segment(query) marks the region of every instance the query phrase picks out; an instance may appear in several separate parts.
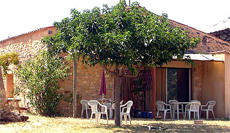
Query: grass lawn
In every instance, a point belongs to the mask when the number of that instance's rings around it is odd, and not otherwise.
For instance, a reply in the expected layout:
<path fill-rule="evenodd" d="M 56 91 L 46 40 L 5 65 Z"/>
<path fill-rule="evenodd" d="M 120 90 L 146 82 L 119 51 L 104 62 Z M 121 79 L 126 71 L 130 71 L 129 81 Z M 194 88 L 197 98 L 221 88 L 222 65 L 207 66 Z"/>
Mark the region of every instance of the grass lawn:
<path fill-rule="evenodd" d="M 141 132 L 139 133 L 146 132 L 230 132 L 230 120 L 204 120 L 202 124 L 194 124 L 194 120 L 168 120 L 162 121 L 164 120 L 145 119 L 141 119 L 133 118 L 131 126 L 128 122 L 127 126 L 123 120 L 122 127 L 115 127 L 114 120 L 109 120 L 108 126 L 105 119 L 101 119 L 100 124 L 95 124 L 95 119 L 90 120 L 88 119 L 75 118 L 61 117 L 50 118 L 36 115 L 32 115 L 26 114 L 30 118 L 26 122 L 22 122 L 0 123 L 0 132 L 15 133 L 21 133 L 19 132 L 28 133 L 35 133 L 46 132 L 53 133 L 51 132 L 60 133 L 70 133 L 74 132 L 89 133 L 99 133 L 104 132 L 102 133 L 119 132 Z M 149 130 L 147 126 L 152 126 L 153 129 Z"/>

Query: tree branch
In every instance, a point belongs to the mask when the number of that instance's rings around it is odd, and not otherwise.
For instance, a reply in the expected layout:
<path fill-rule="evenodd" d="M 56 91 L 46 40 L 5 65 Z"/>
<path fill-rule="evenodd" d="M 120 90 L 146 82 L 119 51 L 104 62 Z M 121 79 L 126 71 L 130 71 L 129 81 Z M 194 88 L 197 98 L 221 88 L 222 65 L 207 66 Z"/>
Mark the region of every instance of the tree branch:
<path fill-rule="evenodd" d="M 105 71 L 107 72 L 114 76 L 117 76 L 117 73 L 113 71 L 115 70 L 111 70 L 109 69 L 104 65 L 101 66 L 105 69 L 103 70 L 107 70 Z"/>
<path fill-rule="evenodd" d="M 108 67 L 104 65 L 101 67 L 105 68 L 103 69 L 107 71 L 106 72 L 110 73 L 111 75 L 119 77 L 123 77 L 124 75 L 124 77 L 135 78 L 139 75 L 138 74 L 136 75 L 129 70 L 128 71 L 127 67 L 122 66 L 118 67 L 120 66 L 115 66 L 115 69 L 111 68 L 111 65 L 109 69 Z M 137 73 L 141 72 L 139 71 L 142 70 L 144 66 L 142 65 L 138 67 L 136 67 Z"/>

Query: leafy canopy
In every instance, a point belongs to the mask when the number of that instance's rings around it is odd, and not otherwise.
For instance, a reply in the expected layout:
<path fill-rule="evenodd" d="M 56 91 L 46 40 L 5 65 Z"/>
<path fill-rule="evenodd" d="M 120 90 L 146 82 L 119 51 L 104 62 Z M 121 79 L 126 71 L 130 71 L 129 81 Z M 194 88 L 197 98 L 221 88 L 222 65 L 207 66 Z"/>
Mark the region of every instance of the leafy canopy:
<path fill-rule="evenodd" d="M 3 68 L 4 74 L 4 76 L 7 75 L 8 66 L 11 64 L 17 65 L 19 62 L 18 58 L 18 54 L 13 52 L 12 53 L 8 53 L 4 55 L 0 55 L 0 66 L 4 67 Z"/>
<path fill-rule="evenodd" d="M 172 56 L 177 56 L 178 59 L 182 59 L 185 51 L 199 42 L 199 38 L 190 38 L 187 31 L 184 31 L 179 27 L 172 28 L 166 14 L 159 16 L 150 12 L 144 8 L 140 7 L 138 3 L 134 3 L 128 8 L 123 0 L 115 6 L 110 8 L 104 4 L 102 9 L 96 7 L 91 10 L 86 10 L 81 13 L 75 9 L 71 9 L 71 18 L 65 18 L 60 22 L 55 22 L 54 25 L 58 32 L 53 36 L 47 37 L 42 41 L 49 44 L 51 51 L 55 53 L 63 51 L 68 52 L 70 57 L 79 59 L 79 56 L 83 58 L 83 63 L 93 66 L 96 64 L 100 64 L 105 68 L 112 66 L 120 67 L 124 66 L 134 73 L 142 66 L 147 66 L 154 67 L 172 61 Z M 117 72 L 117 76 L 121 74 L 121 72 Z"/>
<path fill-rule="evenodd" d="M 115 112 L 116 116 L 120 116 L 119 107 L 120 109 L 120 90 L 123 76 L 136 76 L 141 68 L 143 66 L 154 67 L 172 61 L 172 56 L 177 56 L 177 59 L 181 60 L 186 50 L 194 46 L 199 42 L 199 38 L 190 38 L 187 31 L 183 31 L 180 27 L 173 27 L 171 26 L 166 14 L 159 16 L 150 12 L 144 8 L 140 7 L 138 3 L 134 3 L 128 8 L 123 0 L 115 6 L 110 8 L 104 4 L 102 9 L 96 7 L 91 10 L 86 10 L 81 13 L 75 9 L 71 9 L 71 17 L 65 18 L 60 22 L 55 22 L 54 25 L 56 27 L 57 33 L 52 36 L 45 37 L 42 41 L 48 45 L 50 54 L 54 54 L 62 52 L 68 52 L 71 59 L 82 59 L 82 62 L 91 66 L 99 64 L 105 69 L 116 77 L 115 94 Z M 120 117 L 116 117 L 115 122 L 116 126 L 120 126 Z"/>

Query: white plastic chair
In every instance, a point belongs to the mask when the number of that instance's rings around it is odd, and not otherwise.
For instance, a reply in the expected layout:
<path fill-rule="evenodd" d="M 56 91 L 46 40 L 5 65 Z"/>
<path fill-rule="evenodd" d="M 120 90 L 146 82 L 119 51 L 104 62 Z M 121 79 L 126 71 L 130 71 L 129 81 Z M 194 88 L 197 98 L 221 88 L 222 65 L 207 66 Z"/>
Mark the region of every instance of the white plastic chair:
<path fill-rule="evenodd" d="M 198 100 L 191 100 L 191 102 L 198 102 L 200 105 L 199 110 L 199 114 L 201 117 L 201 112 L 200 108 L 201 106 L 201 102 Z"/>
<path fill-rule="evenodd" d="M 98 101 L 96 100 L 89 100 L 88 103 L 89 107 L 90 105 L 91 111 L 91 120 L 93 115 L 94 114 L 96 113 L 94 112 L 98 112 L 95 110 L 98 110 Z M 96 116 L 95 115 L 95 117 L 96 117 Z"/>
<path fill-rule="evenodd" d="M 112 109 L 115 109 L 115 103 L 112 104 Z M 123 100 L 121 100 L 120 103 L 121 106 L 123 104 Z"/>
<path fill-rule="evenodd" d="M 113 113 L 112 102 L 107 102 L 103 105 L 106 105 L 108 110 L 109 110 L 109 118 L 112 118 L 113 117 Z"/>
<path fill-rule="evenodd" d="M 82 108 L 81 117 L 82 119 L 84 111 L 86 112 L 86 117 L 89 118 L 88 115 L 88 110 L 91 109 L 89 105 L 88 106 L 88 101 L 86 100 L 81 100 L 80 103 L 82 104 Z"/>
<path fill-rule="evenodd" d="M 156 101 L 157 109 L 157 117 L 159 114 L 159 112 L 164 112 L 164 120 L 166 117 L 167 111 L 171 112 L 170 113 L 171 119 L 172 117 L 171 107 L 170 104 L 166 104 L 165 102 L 161 101 Z"/>
<path fill-rule="evenodd" d="M 194 114 L 194 120 L 197 113 L 197 116 L 198 120 L 200 117 L 199 116 L 200 112 L 198 111 L 200 111 L 200 107 L 201 103 L 200 101 L 191 101 L 190 103 L 185 106 L 185 114 L 184 118 L 186 118 L 186 113 L 188 113 L 188 117 L 190 120 L 192 111 Z"/>
<path fill-rule="evenodd" d="M 122 105 L 120 105 L 121 112 L 120 113 L 120 119 L 122 124 L 122 121 L 123 115 L 126 123 L 127 125 L 127 115 L 129 118 L 130 124 L 131 126 L 131 118 L 130 114 L 131 108 L 133 104 L 133 101 L 129 100 L 129 101 Z"/>
<path fill-rule="evenodd" d="M 197 102 L 201 104 L 202 103 L 198 100 L 191 100 L 191 102 Z"/>
<path fill-rule="evenodd" d="M 211 111 L 213 115 L 214 119 L 215 119 L 214 111 L 213 110 L 214 105 L 215 107 L 216 101 L 208 101 L 206 105 L 201 105 L 201 111 L 205 111 L 206 113 L 206 119 L 209 119 L 209 111 Z"/>
<path fill-rule="evenodd" d="M 112 109 L 115 110 L 115 103 L 112 103 Z M 121 100 L 120 103 L 121 106 L 123 104 L 123 100 Z M 114 114 L 114 119 L 116 117 Z M 120 111 L 121 113 L 121 110 Z"/>
<path fill-rule="evenodd" d="M 95 121 L 97 124 L 100 120 L 101 115 L 104 114 L 106 115 L 107 121 L 107 125 L 108 123 L 108 119 L 107 106 L 105 105 L 103 105 L 96 100 L 89 100 L 88 103 L 91 107 L 91 112 L 92 110 L 91 116 L 91 120 L 94 113 L 95 115 Z"/>
<path fill-rule="evenodd" d="M 184 112 L 183 105 L 179 105 L 177 100 L 169 100 L 169 102 L 168 102 L 171 106 L 172 116 L 173 120 L 175 118 L 175 114 L 177 114 L 176 111 L 177 113 L 177 105 L 179 109 L 179 113 L 183 113 L 182 114 L 184 118 Z M 180 114 L 178 114 L 178 115 L 179 115 Z"/>

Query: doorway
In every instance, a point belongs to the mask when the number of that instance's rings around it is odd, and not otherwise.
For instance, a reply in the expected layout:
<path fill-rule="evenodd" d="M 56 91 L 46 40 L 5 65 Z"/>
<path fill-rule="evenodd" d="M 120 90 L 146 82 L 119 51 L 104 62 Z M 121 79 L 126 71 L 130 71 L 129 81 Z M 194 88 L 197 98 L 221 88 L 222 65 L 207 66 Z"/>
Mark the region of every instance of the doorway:
<path fill-rule="evenodd" d="M 13 92 L 14 94 L 13 89 L 14 85 L 13 80 L 13 74 L 7 74 L 6 78 L 7 82 L 7 98 L 13 98 L 14 96 L 14 95 Z"/>
<path fill-rule="evenodd" d="M 136 78 L 132 78 L 126 77 L 123 78 L 123 82 L 121 90 L 121 100 L 122 98 L 123 102 L 128 102 L 126 101 L 131 100 L 133 101 L 133 105 L 132 110 L 137 110 L 148 111 L 152 110 L 153 89 L 153 83 L 152 74 L 153 72 L 151 68 L 146 68 L 143 70 L 141 70 Z"/>
<path fill-rule="evenodd" d="M 166 98 L 167 103 L 170 100 L 178 100 L 180 102 L 189 102 L 191 98 L 190 91 L 190 69 L 184 68 L 167 68 L 167 72 L 166 79 L 167 80 L 166 85 L 167 87 Z"/>

